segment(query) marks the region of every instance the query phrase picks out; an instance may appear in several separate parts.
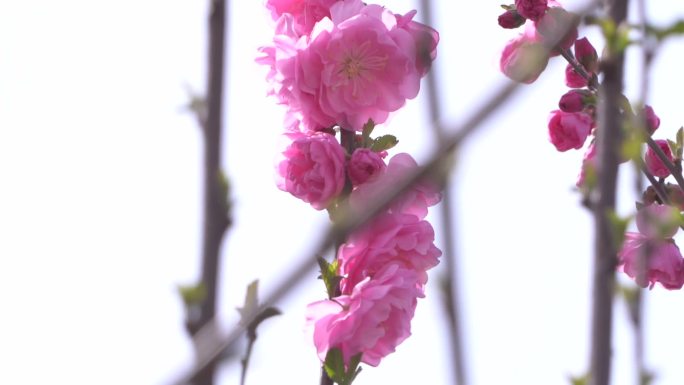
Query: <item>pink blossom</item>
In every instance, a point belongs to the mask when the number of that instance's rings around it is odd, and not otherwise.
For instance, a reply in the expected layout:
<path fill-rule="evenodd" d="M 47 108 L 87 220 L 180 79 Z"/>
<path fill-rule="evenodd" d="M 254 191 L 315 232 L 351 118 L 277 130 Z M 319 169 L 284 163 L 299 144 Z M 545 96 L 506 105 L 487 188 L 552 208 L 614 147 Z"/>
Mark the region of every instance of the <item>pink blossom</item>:
<path fill-rule="evenodd" d="M 515 5 L 518 13 L 522 16 L 528 19 L 536 21 L 540 19 L 545 13 L 548 7 L 548 0 L 515 0 Z"/>
<path fill-rule="evenodd" d="M 332 300 L 324 300 L 310 304 L 307 309 L 307 323 L 313 330 L 313 340 L 320 358 L 323 362 L 328 351 L 333 348 L 339 348 L 342 352 L 345 363 L 349 363 L 350 359 L 358 353 L 362 353 L 361 361 L 376 367 L 384 357 L 395 351 L 396 347 L 410 335 L 410 322 L 413 317 L 418 298 L 424 297 L 421 285 L 417 284 L 418 276 L 416 271 L 402 268 L 397 264 L 393 263 L 386 266 L 371 279 L 367 278 L 356 285 L 350 294 L 337 297 Z"/>
<path fill-rule="evenodd" d="M 385 170 L 386 166 L 382 158 L 378 153 L 366 148 L 359 148 L 354 151 L 348 164 L 347 172 L 353 185 L 357 186 L 377 177 Z"/>
<path fill-rule="evenodd" d="M 684 284 L 684 259 L 679 249 L 673 240 L 654 240 L 640 233 L 626 232 L 623 245 L 618 254 L 619 264 L 627 275 L 635 280 L 639 286 L 652 288 L 658 282 L 667 289 L 681 289 Z"/>
<path fill-rule="evenodd" d="M 268 0 L 266 6 L 271 12 L 273 20 L 278 20 L 284 14 L 290 14 L 294 22 L 294 28 L 299 36 L 309 34 L 313 29 L 315 23 L 326 17 L 330 17 L 330 6 L 339 0 Z"/>
<path fill-rule="evenodd" d="M 549 116 L 548 129 L 549 139 L 558 151 L 564 152 L 570 149 L 578 149 L 582 147 L 591 130 L 593 124 L 593 120 L 590 115 L 582 112 L 578 112 L 570 113 L 559 110 L 553 110 Z"/>
<path fill-rule="evenodd" d="M 395 187 L 408 179 L 419 168 L 416 162 L 409 154 L 401 153 L 391 158 L 384 173 L 376 179 L 367 182 L 354 189 L 350 195 L 349 201 L 351 209 L 358 213 L 364 213 L 372 203 L 392 192 Z M 430 182 L 425 180 L 417 183 L 407 190 L 403 195 L 396 199 L 390 207 L 390 213 L 403 213 L 415 215 L 422 219 L 427 215 L 428 207 L 435 205 L 441 200 L 441 195 L 437 186 Z"/>
<path fill-rule="evenodd" d="M 662 161 L 655 152 L 649 147 L 645 155 L 645 161 L 646 169 L 652 174 L 657 177 L 664 178 L 670 175 L 670 171 L 668 169 Z M 664 153 L 669 161 L 673 163 L 673 155 L 669 146 L 668 142 L 665 140 L 655 140 L 655 142 L 658 146 Z"/>
<path fill-rule="evenodd" d="M 652 204 L 643 207 L 637 212 L 636 219 L 637 227 L 640 233 L 650 238 L 657 239 L 665 239 L 672 238 L 677 232 L 681 223 L 681 218 L 680 211 L 673 206 L 657 204 Z"/>
<path fill-rule="evenodd" d="M 573 88 L 580 88 L 587 87 L 589 81 L 584 77 L 577 73 L 572 65 L 568 64 L 565 70 L 565 83 L 568 87 Z"/>
<path fill-rule="evenodd" d="M 347 294 L 360 282 L 368 277 L 374 277 L 383 267 L 390 263 L 398 263 L 404 268 L 415 270 L 419 277 L 419 283 L 424 285 L 427 281 L 426 271 L 439 263 L 441 252 L 434 244 L 434 231 L 430 223 L 413 215 L 384 213 L 377 217 L 365 226 L 352 234 L 346 242 L 340 246 L 338 253 L 340 264 L 339 274 L 345 277 L 341 283 L 342 294 Z"/>
<path fill-rule="evenodd" d="M 514 39 L 510 40 L 503 49 L 500 59 L 500 69 L 502 73 L 512 80 L 523 83 L 530 84 L 534 82 L 544 70 L 548 64 L 549 56 L 537 39 L 533 28 L 526 28 L 525 32 Z"/>
<path fill-rule="evenodd" d="M 559 101 L 559 107 L 562 111 L 567 112 L 579 112 L 583 110 L 585 106 L 585 99 L 589 93 L 584 90 L 571 90 L 563 95 Z"/>
<path fill-rule="evenodd" d="M 315 209 L 320 210 L 326 208 L 332 199 L 339 195 L 345 185 L 345 155 L 344 150 L 333 135 L 321 132 L 308 135 L 298 135 L 282 154 L 285 158 L 277 165 L 278 177 L 277 184 L 279 188 L 306 202 L 310 203 Z"/>
<path fill-rule="evenodd" d="M 331 7 L 332 21 L 327 23 L 319 23 L 320 28 L 314 31 L 309 49 L 313 53 L 309 71 L 301 71 L 301 82 L 308 82 L 312 72 L 316 78 L 320 77 L 320 82 L 310 81 L 318 84 L 316 96 L 322 110 L 343 128 L 360 131 L 369 120 L 379 123 L 384 122 L 390 113 L 402 107 L 407 99 L 412 99 L 417 95 L 420 85 L 421 71 L 416 66 L 416 42 L 413 35 L 405 29 L 398 28 L 396 16 L 384 8 L 376 5 L 361 6 L 359 13 L 345 12 L 351 2 L 342 1 Z"/>
<path fill-rule="evenodd" d="M 434 29 L 424 24 L 412 20 L 417 12 L 413 10 L 404 15 L 396 14 L 397 22 L 397 27 L 405 30 L 410 34 L 415 44 L 416 50 L 415 66 L 420 76 L 425 76 L 430 68 L 432 63 L 436 58 L 436 51 L 439 40 L 439 33 Z"/>

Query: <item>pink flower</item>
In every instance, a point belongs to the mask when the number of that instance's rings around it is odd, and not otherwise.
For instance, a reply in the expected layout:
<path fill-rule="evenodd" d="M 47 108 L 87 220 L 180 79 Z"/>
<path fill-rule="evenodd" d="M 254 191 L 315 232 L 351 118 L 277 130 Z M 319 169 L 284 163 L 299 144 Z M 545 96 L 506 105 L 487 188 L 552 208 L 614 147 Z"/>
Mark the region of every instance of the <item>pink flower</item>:
<path fill-rule="evenodd" d="M 526 28 L 525 33 L 520 35 L 516 38 L 509 41 L 504 48 L 501 54 L 500 61 L 500 69 L 502 73 L 512 80 L 523 83 L 530 84 L 534 82 L 544 70 L 548 63 L 549 57 L 542 45 L 537 41 L 534 29 Z"/>
<path fill-rule="evenodd" d="M 536 21 L 540 19 L 545 13 L 548 7 L 548 0 L 515 0 L 515 5 L 517 10 L 520 15 L 528 19 Z"/>
<path fill-rule="evenodd" d="M 278 20 L 284 14 L 290 14 L 294 21 L 294 29 L 299 36 L 309 34 L 313 29 L 315 23 L 326 17 L 330 17 L 330 6 L 339 0 L 268 0 L 266 6 L 271 12 L 273 20 Z"/>
<path fill-rule="evenodd" d="M 627 275 L 635 280 L 638 286 L 651 288 L 658 282 L 667 289 L 681 289 L 684 284 L 684 260 L 679 249 L 673 240 L 654 240 L 640 233 L 626 232 L 625 240 L 621 249 L 618 254 L 619 264 Z"/>
<path fill-rule="evenodd" d="M 333 348 L 338 348 L 342 351 L 345 363 L 349 363 L 350 358 L 362 352 L 361 361 L 376 367 L 384 357 L 395 351 L 396 347 L 410 335 L 410 322 L 413 317 L 418 298 L 424 297 L 421 285 L 417 284 L 418 276 L 416 271 L 402 268 L 397 264 L 388 264 L 372 279 L 368 278 L 357 284 L 349 295 L 343 295 L 330 300 L 324 300 L 310 304 L 307 309 L 307 323 L 313 330 L 313 338 L 320 360 L 324 361 L 328 351 Z"/>
<path fill-rule="evenodd" d="M 564 152 L 570 149 L 578 149 L 582 147 L 587 137 L 591 131 L 593 120 L 588 114 L 581 112 L 570 113 L 559 110 L 553 110 L 550 115 L 548 125 L 548 131 L 549 139 L 558 151 Z"/>
<path fill-rule="evenodd" d="M 347 167 L 347 172 L 353 185 L 357 186 L 377 177 L 385 170 L 386 166 L 382 158 L 378 153 L 366 148 L 358 148 L 353 153 Z"/>
<path fill-rule="evenodd" d="M 414 159 L 409 154 L 401 153 L 391 158 L 384 173 L 376 179 L 367 182 L 354 189 L 350 195 L 349 202 L 351 209 L 358 213 L 364 213 L 372 203 L 392 192 L 395 187 L 405 181 L 417 170 L 418 166 Z M 422 219 L 427 215 L 428 207 L 435 205 L 441 200 L 441 195 L 437 186 L 428 181 L 421 181 L 407 190 L 403 195 L 396 199 L 390 207 L 390 212 L 412 214 Z"/>
<path fill-rule="evenodd" d="M 331 7 L 332 21 L 318 24 L 309 47 L 312 62 L 308 63 L 310 71 L 301 71 L 300 83 L 318 84 L 316 97 L 321 109 L 343 128 L 360 131 L 369 120 L 379 123 L 384 122 L 390 113 L 402 107 L 407 99 L 412 99 L 418 94 L 422 69 L 416 66 L 416 41 L 410 31 L 398 27 L 396 16 L 384 8 L 377 5 L 361 6 L 359 12 L 355 8 L 349 13 L 348 8 L 360 1 L 338 2 Z M 311 79 L 311 72 L 316 79 Z"/>
<path fill-rule="evenodd" d="M 565 70 L 565 83 L 568 87 L 573 88 L 582 88 L 588 86 L 588 80 L 576 72 L 572 65 L 568 64 Z"/>
<path fill-rule="evenodd" d="M 418 11 L 413 10 L 404 15 L 395 15 L 397 19 L 397 27 L 405 30 L 410 34 L 415 44 L 416 50 L 416 55 L 415 62 L 416 68 L 420 76 L 425 76 L 430 68 L 432 63 L 436 58 L 436 50 L 439 40 L 439 33 L 432 28 L 424 24 L 412 20 Z"/>
<path fill-rule="evenodd" d="M 332 199 L 339 195 L 345 185 L 345 155 L 344 150 L 333 135 L 321 132 L 308 135 L 298 135 L 282 154 L 284 158 L 278 165 L 278 177 L 277 184 L 279 188 L 306 202 L 310 203 L 315 209 L 320 210 L 326 208 Z"/>
<path fill-rule="evenodd" d="M 637 212 L 636 219 L 637 228 L 641 234 L 653 239 L 665 239 L 672 238 L 677 232 L 681 223 L 681 215 L 679 210 L 672 206 L 657 204 L 653 204 L 643 207 Z"/>
<path fill-rule="evenodd" d="M 646 152 L 645 157 L 645 164 L 648 171 L 652 174 L 657 177 L 664 178 L 670 175 L 670 171 L 668 169 L 655 152 L 649 147 Z M 669 146 L 668 142 L 665 140 L 655 140 L 655 142 L 658 146 L 664 153 L 669 161 L 673 163 L 673 155 Z"/>
<path fill-rule="evenodd" d="M 360 282 L 368 277 L 373 277 L 385 266 L 391 263 L 397 263 L 403 268 L 415 270 L 419 277 L 418 282 L 424 285 L 427 281 L 426 271 L 438 264 L 441 252 L 434 244 L 434 231 L 430 223 L 413 215 L 384 213 L 377 217 L 365 226 L 352 234 L 344 245 L 340 246 L 338 256 L 340 263 L 339 274 L 344 277 L 341 283 L 341 288 L 343 295 L 349 293 Z"/>

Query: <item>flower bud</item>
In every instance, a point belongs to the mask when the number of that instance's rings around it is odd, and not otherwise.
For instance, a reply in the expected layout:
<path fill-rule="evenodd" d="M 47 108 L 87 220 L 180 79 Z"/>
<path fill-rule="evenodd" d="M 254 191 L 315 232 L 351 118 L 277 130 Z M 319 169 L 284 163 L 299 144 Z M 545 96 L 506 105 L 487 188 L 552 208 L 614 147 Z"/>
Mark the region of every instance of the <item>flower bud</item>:
<path fill-rule="evenodd" d="M 548 8 L 548 0 L 516 0 L 515 3 L 517 11 L 522 17 L 535 21 L 539 20 L 545 13 Z"/>
<path fill-rule="evenodd" d="M 519 14 L 516 10 L 508 10 L 502 14 L 498 18 L 498 23 L 502 28 L 509 29 L 513 29 L 517 28 L 521 26 L 525 23 L 526 19 Z"/>
<path fill-rule="evenodd" d="M 574 43 L 577 37 L 577 22 L 574 15 L 560 7 L 550 7 L 547 11 L 535 24 L 538 33 L 548 42 L 557 42 L 553 48 L 569 49 Z M 568 31 L 561 38 L 560 33 L 564 31 Z"/>
<path fill-rule="evenodd" d="M 584 37 L 575 41 L 574 49 L 575 51 L 575 56 L 579 63 L 581 63 L 584 67 L 589 73 L 596 73 L 598 69 L 598 56 L 596 50 L 586 37 Z"/>
<path fill-rule="evenodd" d="M 670 171 L 668 169 L 655 152 L 649 147 L 645 155 L 645 161 L 646 169 L 652 174 L 657 177 L 664 178 L 670 175 Z M 655 140 L 655 142 L 665 154 L 669 161 L 673 163 L 673 156 L 667 140 Z"/>
<path fill-rule="evenodd" d="M 565 83 L 567 87 L 574 88 L 583 88 L 588 86 L 588 80 L 584 77 L 575 71 L 575 70 L 571 64 L 567 64 L 565 72 Z"/>
<path fill-rule="evenodd" d="M 637 117 L 641 122 L 645 122 L 645 127 L 648 133 L 652 135 L 660 126 L 660 119 L 654 112 L 653 108 L 649 105 L 645 105 L 643 109 L 639 113 Z"/>
<path fill-rule="evenodd" d="M 681 215 L 678 209 L 669 205 L 651 204 L 642 208 L 637 212 L 636 219 L 637 227 L 640 233 L 650 238 L 665 239 L 672 238 L 677 232 L 681 223 Z"/>
<path fill-rule="evenodd" d="M 582 111 L 591 99 L 591 92 L 584 90 L 578 90 L 574 89 L 576 90 L 571 90 L 562 96 L 559 101 L 559 107 L 562 111 L 567 112 L 577 112 Z"/>

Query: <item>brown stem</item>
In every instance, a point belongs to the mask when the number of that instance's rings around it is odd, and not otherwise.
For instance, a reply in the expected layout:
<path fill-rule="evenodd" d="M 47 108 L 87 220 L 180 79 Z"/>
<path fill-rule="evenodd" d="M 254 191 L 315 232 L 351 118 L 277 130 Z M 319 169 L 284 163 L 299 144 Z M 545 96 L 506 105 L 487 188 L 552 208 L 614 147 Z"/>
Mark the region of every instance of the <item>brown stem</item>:
<path fill-rule="evenodd" d="M 566 59 L 566 60 L 580 76 L 587 80 L 589 88 L 594 91 L 598 89 L 597 79 L 588 72 L 584 67 L 572 54 L 568 49 L 559 49 L 562 57 Z"/>
<path fill-rule="evenodd" d="M 620 100 L 622 96 L 624 56 L 622 52 L 608 52 L 602 60 L 604 80 L 599 89 L 601 95 L 599 105 L 599 125 L 597 137 L 597 170 L 599 179 L 593 206 L 595 226 L 595 246 L 591 332 L 590 375 L 589 385 L 609 385 L 610 381 L 613 305 L 613 297 L 615 282 L 615 269 L 617 262 L 617 246 L 609 216 L 615 210 L 617 172 L 620 161 L 620 151 L 622 140 L 622 116 L 620 112 Z M 627 0 L 606 0 L 604 3 L 613 22 L 618 25 L 626 18 L 627 8 Z"/>
<path fill-rule="evenodd" d="M 224 57 L 226 6 L 226 0 L 211 0 L 210 12 L 208 20 L 209 28 L 207 101 L 207 111 L 203 126 L 205 151 L 204 158 L 204 213 L 202 253 L 201 282 L 205 289 L 206 295 L 201 304 L 198 316 L 188 321 L 188 329 L 193 337 L 214 318 L 215 314 L 220 256 L 220 248 L 224 233 L 230 224 L 228 209 L 226 202 L 226 192 L 221 171 L 221 143 L 224 67 Z M 215 363 L 211 363 L 198 372 L 191 380 L 196 385 L 212 385 L 214 381 Z M 195 346 L 199 358 L 200 346 Z"/>

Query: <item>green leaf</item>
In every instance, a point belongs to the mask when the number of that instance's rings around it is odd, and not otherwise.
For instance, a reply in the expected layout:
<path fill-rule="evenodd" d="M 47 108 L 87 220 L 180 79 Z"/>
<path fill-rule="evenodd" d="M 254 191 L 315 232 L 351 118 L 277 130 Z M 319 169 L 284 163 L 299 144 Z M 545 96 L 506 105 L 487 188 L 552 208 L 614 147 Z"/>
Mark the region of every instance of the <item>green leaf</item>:
<path fill-rule="evenodd" d="M 516 10 L 516 8 L 514 4 L 509 5 L 501 4 L 501 8 L 502 8 L 507 11 L 512 10 Z"/>
<path fill-rule="evenodd" d="M 317 259 L 321 274 L 321 278 L 324 282 L 329 299 L 335 297 L 336 291 L 340 281 L 342 277 L 338 276 L 337 272 L 339 263 L 337 259 L 330 263 L 328 263 L 324 258 L 320 257 Z"/>
<path fill-rule="evenodd" d="M 344 385 L 351 385 L 362 368 L 359 365 L 362 357 L 362 353 L 359 353 L 351 358 L 350 361 L 349 366 L 345 374 L 345 381 Z"/>
<path fill-rule="evenodd" d="M 373 120 L 369 119 L 367 123 L 363 126 L 362 135 L 363 140 L 364 138 L 364 143 L 368 141 L 370 138 L 370 136 L 375 127 L 375 122 L 374 124 Z"/>
<path fill-rule="evenodd" d="M 675 152 L 676 156 L 676 159 L 682 159 L 683 152 L 684 148 L 684 127 L 680 127 L 676 135 L 677 151 Z"/>
<path fill-rule="evenodd" d="M 199 283 L 195 285 L 178 285 L 177 289 L 182 299 L 186 306 L 195 305 L 199 305 L 206 298 L 207 292 L 205 285 L 203 283 Z"/>
<path fill-rule="evenodd" d="M 622 218 L 617 215 L 614 211 L 610 211 L 606 214 L 612 226 L 613 234 L 613 240 L 614 238 L 616 248 L 620 248 L 624 240 L 624 237 L 627 226 L 632 218 Z"/>
<path fill-rule="evenodd" d="M 334 382 L 341 383 L 344 381 L 345 374 L 345 370 L 343 357 L 342 352 L 339 348 L 333 348 L 328 351 L 324 364 L 324 369 L 329 378 L 331 378 Z"/>
<path fill-rule="evenodd" d="M 377 152 L 385 151 L 397 145 L 398 140 L 395 136 L 391 135 L 384 135 L 377 138 L 373 141 L 371 148 L 372 151 Z"/>
<path fill-rule="evenodd" d="M 672 154 L 677 154 L 678 149 L 677 148 L 677 143 L 669 139 L 667 139 L 668 147 L 669 147 Z"/>
<path fill-rule="evenodd" d="M 587 385 L 588 383 L 588 375 L 581 375 L 583 376 L 578 376 L 570 377 L 569 379 L 572 385 Z"/>

